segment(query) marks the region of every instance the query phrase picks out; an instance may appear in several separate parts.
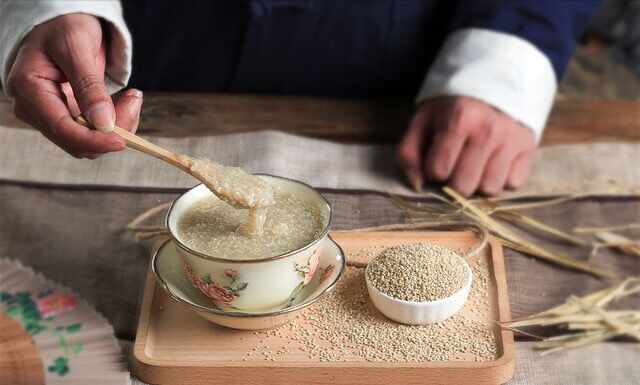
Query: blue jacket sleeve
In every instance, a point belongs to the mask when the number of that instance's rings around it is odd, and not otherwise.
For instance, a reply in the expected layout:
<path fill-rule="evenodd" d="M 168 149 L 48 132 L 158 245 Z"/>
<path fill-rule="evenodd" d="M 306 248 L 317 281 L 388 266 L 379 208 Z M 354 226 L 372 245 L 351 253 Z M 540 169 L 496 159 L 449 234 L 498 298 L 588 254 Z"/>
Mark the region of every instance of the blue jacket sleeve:
<path fill-rule="evenodd" d="M 482 28 L 507 33 L 518 36 L 532 43 L 548 57 L 552 64 L 557 79 L 561 78 L 566 66 L 574 51 L 575 44 L 587 27 L 591 17 L 599 5 L 601 1 L 587 0 L 493 0 L 459 0 L 452 18 L 450 27 L 452 32 L 459 29 L 468 28 Z"/>

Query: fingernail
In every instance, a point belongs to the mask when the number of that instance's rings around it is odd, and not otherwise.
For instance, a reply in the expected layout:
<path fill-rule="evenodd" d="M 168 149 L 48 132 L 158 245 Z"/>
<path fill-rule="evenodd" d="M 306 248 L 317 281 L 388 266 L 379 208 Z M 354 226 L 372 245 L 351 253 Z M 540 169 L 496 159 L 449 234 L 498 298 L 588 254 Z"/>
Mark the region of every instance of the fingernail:
<path fill-rule="evenodd" d="M 499 187 L 491 186 L 483 189 L 484 194 L 489 196 L 493 196 L 499 193 L 500 191 Z"/>
<path fill-rule="evenodd" d="M 126 148 L 125 141 L 120 138 L 113 138 L 109 143 L 107 147 L 108 152 L 109 151 L 120 151 Z"/>
<path fill-rule="evenodd" d="M 415 191 L 419 193 L 422 192 L 423 180 L 421 175 L 417 172 L 413 170 L 405 170 L 405 173 L 412 187 Z"/>
<path fill-rule="evenodd" d="M 517 189 L 522 187 L 524 183 L 524 180 L 516 177 L 512 179 L 511 184 L 513 187 Z"/>
<path fill-rule="evenodd" d="M 88 118 L 92 124 L 97 130 L 106 133 L 112 132 L 115 127 L 115 118 L 113 109 L 106 103 L 98 103 L 91 108 L 88 113 Z"/>
<path fill-rule="evenodd" d="M 140 113 L 140 109 L 143 101 L 141 97 L 136 96 L 130 103 L 129 107 L 130 111 L 130 114 L 135 117 L 137 117 Z"/>
<path fill-rule="evenodd" d="M 412 182 L 412 186 L 416 192 L 421 193 L 422 191 L 422 187 L 423 183 L 421 179 L 422 178 L 415 178 Z"/>

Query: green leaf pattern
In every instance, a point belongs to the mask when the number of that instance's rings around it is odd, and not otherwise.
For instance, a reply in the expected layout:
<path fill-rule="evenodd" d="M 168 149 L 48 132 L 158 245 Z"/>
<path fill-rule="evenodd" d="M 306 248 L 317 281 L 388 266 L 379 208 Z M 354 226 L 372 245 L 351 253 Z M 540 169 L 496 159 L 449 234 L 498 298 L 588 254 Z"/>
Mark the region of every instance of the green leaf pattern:
<path fill-rule="evenodd" d="M 68 357 L 58 356 L 54 361 L 52 365 L 48 366 L 48 371 L 54 373 L 59 374 L 57 375 L 62 376 L 69 372 L 68 361 Z"/>
<path fill-rule="evenodd" d="M 46 332 L 58 337 L 58 345 L 63 348 L 64 354 L 55 358 L 53 362 L 47 367 L 47 371 L 63 376 L 70 371 L 68 363 L 71 355 L 77 355 L 81 353 L 83 349 L 82 343 L 78 343 L 72 346 L 69 345 L 65 335 L 77 333 L 82 329 L 82 323 L 77 323 L 65 326 L 55 326 L 48 325 L 49 322 L 55 320 L 54 316 L 43 318 L 40 313 L 37 304 L 29 292 L 20 292 L 14 293 L 4 292 L 0 292 L 0 303 L 5 304 L 6 309 L 5 313 L 11 317 L 17 319 L 21 322 L 27 333 L 33 336 Z M 36 298 L 41 298 L 51 294 L 54 291 L 48 290 L 38 294 Z"/>

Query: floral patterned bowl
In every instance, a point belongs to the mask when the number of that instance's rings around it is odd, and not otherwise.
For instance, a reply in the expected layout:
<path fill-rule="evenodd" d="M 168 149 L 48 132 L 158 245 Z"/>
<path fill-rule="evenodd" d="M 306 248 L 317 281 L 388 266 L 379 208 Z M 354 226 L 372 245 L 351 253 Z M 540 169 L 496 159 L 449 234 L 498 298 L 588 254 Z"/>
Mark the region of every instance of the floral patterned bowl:
<path fill-rule="evenodd" d="M 173 241 L 169 240 L 163 244 L 153 256 L 152 269 L 159 284 L 171 298 L 189 308 L 202 317 L 214 323 L 235 329 L 256 330 L 277 327 L 291 320 L 306 307 L 319 300 L 335 286 L 345 270 L 345 259 L 343 251 L 329 236 L 323 248 L 319 254 L 318 271 L 306 285 L 288 302 L 283 306 L 263 311 L 244 312 L 223 310 L 214 305 L 210 299 L 192 285 L 189 280 L 174 246 Z"/>
<path fill-rule="evenodd" d="M 189 248 L 180 238 L 177 228 L 182 215 L 194 202 L 212 193 L 203 185 L 198 185 L 177 198 L 169 210 L 166 222 L 180 259 L 191 283 L 204 294 L 218 307 L 223 310 L 259 311 L 285 305 L 310 282 L 317 270 L 319 255 L 323 248 L 330 229 L 331 215 L 331 208 L 322 195 L 306 184 L 286 178 L 267 175 L 256 175 L 269 183 L 299 195 L 319 210 L 323 218 L 323 229 L 312 241 L 300 248 L 287 253 L 266 258 L 250 260 L 226 259 L 204 254 Z"/>

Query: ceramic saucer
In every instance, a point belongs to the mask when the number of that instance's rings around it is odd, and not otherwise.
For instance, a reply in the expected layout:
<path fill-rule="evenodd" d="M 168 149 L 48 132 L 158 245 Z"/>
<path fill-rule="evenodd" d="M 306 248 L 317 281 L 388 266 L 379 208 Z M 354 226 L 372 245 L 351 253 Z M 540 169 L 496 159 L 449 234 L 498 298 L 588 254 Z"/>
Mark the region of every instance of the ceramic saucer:
<path fill-rule="evenodd" d="M 291 320 L 306 307 L 321 299 L 325 295 L 335 286 L 346 268 L 344 252 L 336 242 L 328 236 L 319 259 L 318 267 L 311 281 L 293 298 L 285 304 L 277 308 L 251 312 L 231 311 L 224 311 L 220 309 L 190 283 L 182 266 L 171 239 L 164 243 L 153 256 L 152 269 L 159 284 L 171 298 L 186 306 L 202 317 L 214 323 L 235 329 L 256 330 L 276 327 Z"/>

